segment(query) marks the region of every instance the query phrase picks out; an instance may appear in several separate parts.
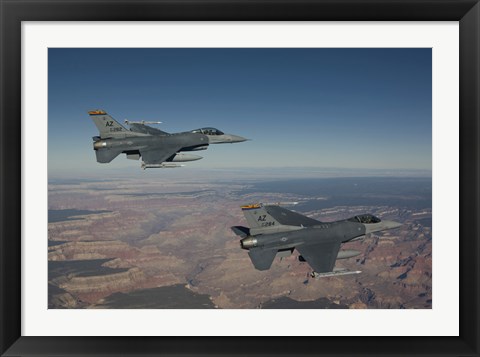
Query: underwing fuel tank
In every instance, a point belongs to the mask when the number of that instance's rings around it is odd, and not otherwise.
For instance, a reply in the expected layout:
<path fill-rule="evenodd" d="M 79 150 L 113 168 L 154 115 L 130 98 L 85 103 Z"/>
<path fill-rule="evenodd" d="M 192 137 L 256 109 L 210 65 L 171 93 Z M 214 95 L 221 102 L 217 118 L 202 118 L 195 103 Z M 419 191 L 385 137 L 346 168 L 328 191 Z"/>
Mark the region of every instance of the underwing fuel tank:
<path fill-rule="evenodd" d="M 182 151 L 197 151 L 204 150 L 208 149 L 208 145 L 203 145 L 205 146 L 197 146 L 193 147 L 183 148 Z"/>
<path fill-rule="evenodd" d="M 362 253 L 360 251 L 352 250 L 340 250 L 338 254 L 336 259 L 338 260 L 341 259 L 346 259 L 357 256 Z M 304 257 L 300 255 L 298 258 L 299 261 L 304 262 L 306 261 Z"/>
<path fill-rule="evenodd" d="M 171 162 L 182 162 L 195 161 L 203 158 L 202 157 L 202 156 L 190 154 L 178 153 L 172 158 Z"/>
<path fill-rule="evenodd" d="M 191 154 L 177 153 L 172 159 L 167 162 L 166 162 L 159 164 L 150 164 L 142 163 L 141 167 L 142 169 L 153 168 L 171 168 L 180 167 L 184 165 L 174 164 L 177 162 L 185 162 L 198 160 L 203 158 L 200 156 Z"/>
<path fill-rule="evenodd" d="M 337 259 L 346 259 L 357 256 L 362 253 L 360 251 L 352 250 L 342 250 L 338 252 Z"/>

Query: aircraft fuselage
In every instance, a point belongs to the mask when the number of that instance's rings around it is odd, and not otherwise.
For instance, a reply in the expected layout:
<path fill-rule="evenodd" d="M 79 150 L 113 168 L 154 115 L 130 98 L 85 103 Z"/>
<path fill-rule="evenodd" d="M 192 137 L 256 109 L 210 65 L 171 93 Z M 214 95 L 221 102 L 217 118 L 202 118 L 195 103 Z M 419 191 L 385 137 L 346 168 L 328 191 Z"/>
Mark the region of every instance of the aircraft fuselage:
<path fill-rule="evenodd" d="M 322 222 L 274 204 L 265 204 L 258 203 L 245 205 L 241 207 L 249 227 L 237 226 L 231 227 L 232 231 L 242 238 L 240 242 L 241 248 L 248 250 L 248 254 L 256 270 L 268 270 L 276 256 L 283 257 L 293 253 L 294 248 L 300 253 L 299 260 L 305 261 L 313 268 L 315 273 L 333 273 L 336 259 L 346 259 L 360 254 L 362 252 L 351 250 L 340 250 L 342 243 L 360 239 L 367 234 L 388 229 L 398 228 L 402 224 L 392 221 L 383 221 L 371 214 L 358 215 L 348 219 L 334 222 Z"/>
<path fill-rule="evenodd" d="M 261 247 L 267 249 L 275 248 L 280 249 L 287 249 L 294 248 L 300 245 L 316 244 L 320 242 L 338 242 L 343 243 L 365 235 L 366 229 L 364 224 L 346 220 L 344 221 L 330 222 L 308 227 L 300 227 L 299 229 L 267 234 L 252 235 L 241 240 L 241 248 L 246 249 Z"/>
<path fill-rule="evenodd" d="M 94 150 L 98 152 L 97 159 L 98 162 L 109 162 L 114 154 L 124 153 L 133 158 L 139 158 L 142 150 L 153 150 L 160 148 L 163 150 L 172 150 L 175 152 L 180 152 L 206 150 L 209 144 L 207 135 L 186 132 L 186 133 L 163 135 L 149 136 L 128 136 L 121 138 L 108 138 L 95 141 L 93 145 Z M 181 162 L 199 160 L 202 156 L 181 154 L 174 154 L 166 162 Z M 112 155 L 108 155 L 111 150 Z M 178 146 L 182 148 L 177 150 Z"/>
<path fill-rule="evenodd" d="M 95 142 L 94 143 L 94 150 L 103 149 L 116 149 L 120 148 L 126 151 L 139 150 L 148 147 L 165 147 L 182 145 L 182 151 L 191 151 L 198 150 L 199 147 L 203 147 L 206 149 L 209 144 L 207 136 L 202 134 L 181 133 L 179 134 L 173 134 L 161 136 L 136 136 L 121 138 L 113 138 L 101 139 Z"/>

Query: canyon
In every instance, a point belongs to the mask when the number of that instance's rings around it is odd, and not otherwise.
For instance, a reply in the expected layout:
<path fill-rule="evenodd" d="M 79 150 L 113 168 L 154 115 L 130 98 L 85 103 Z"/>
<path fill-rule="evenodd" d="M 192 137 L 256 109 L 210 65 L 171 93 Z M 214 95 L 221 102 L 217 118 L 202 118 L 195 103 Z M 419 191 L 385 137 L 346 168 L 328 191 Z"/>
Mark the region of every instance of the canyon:
<path fill-rule="evenodd" d="M 359 180 L 358 186 L 370 185 L 352 205 L 344 205 L 343 198 L 338 198 L 333 190 L 298 192 L 297 184 L 266 190 L 260 185 L 242 180 L 219 181 L 205 180 L 144 182 L 133 185 L 129 181 L 120 180 L 112 182 L 102 181 L 71 184 L 63 182 L 49 184 L 49 211 L 55 211 L 55 217 L 48 224 L 49 308 L 202 308 L 309 308 L 327 308 L 432 309 L 432 215 L 428 189 L 421 195 L 407 181 L 399 195 L 392 198 L 381 191 L 375 191 L 375 182 Z M 269 271 L 256 271 L 245 250 L 240 249 L 238 238 L 229 228 L 235 225 L 246 225 L 240 205 L 257 202 L 299 202 L 293 209 L 312 218 L 327 222 L 369 212 L 381 218 L 402 222 L 402 228 L 368 235 L 363 240 L 344 244 L 343 249 L 356 249 L 362 253 L 354 258 L 337 261 L 336 266 L 363 272 L 355 275 L 315 279 L 310 276 L 311 268 L 299 259 L 296 251 L 290 257 L 276 258 Z M 184 296 L 182 306 L 172 304 L 169 293 Z M 332 184 L 318 179 L 317 186 Z M 421 184 L 428 188 L 428 181 L 420 180 Z M 158 295 L 165 299 L 165 304 L 158 300 Z"/>

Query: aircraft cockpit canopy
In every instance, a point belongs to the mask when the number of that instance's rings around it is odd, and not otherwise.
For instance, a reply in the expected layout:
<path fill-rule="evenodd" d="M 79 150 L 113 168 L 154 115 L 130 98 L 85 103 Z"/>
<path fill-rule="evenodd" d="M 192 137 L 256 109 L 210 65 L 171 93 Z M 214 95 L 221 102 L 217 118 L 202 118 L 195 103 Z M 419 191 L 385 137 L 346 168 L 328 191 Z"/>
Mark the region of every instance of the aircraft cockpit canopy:
<path fill-rule="evenodd" d="M 192 131 L 192 133 L 200 133 L 206 135 L 224 135 L 224 133 L 216 128 L 207 127 L 205 128 L 197 129 Z"/>
<path fill-rule="evenodd" d="M 363 223 L 363 224 L 378 223 L 382 221 L 377 217 L 371 214 L 365 214 L 361 215 L 358 215 L 350 219 L 349 220 L 349 221 Z"/>

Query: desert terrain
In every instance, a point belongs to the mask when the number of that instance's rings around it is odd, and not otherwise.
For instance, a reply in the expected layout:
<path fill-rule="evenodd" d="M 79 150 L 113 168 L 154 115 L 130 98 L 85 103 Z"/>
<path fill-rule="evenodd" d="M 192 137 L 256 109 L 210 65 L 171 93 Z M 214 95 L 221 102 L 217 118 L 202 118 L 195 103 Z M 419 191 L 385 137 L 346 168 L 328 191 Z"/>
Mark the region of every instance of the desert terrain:
<path fill-rule="evenodd" d="M 321 308 L 430 309 L 432 305 L 432 233 L 431 178 L 361 178 L 257 179 L 214 179 L 189 176 L 175 180 L 158 174 L 155 179 L 143 178 L 88 180 L 49 180 L 48 258 L 49 262 L 49 308 Z M 307 263 L 299 261 L 297 251 L 290 257 L 276 258 L 269 271 L 255 271 L 246 251 L 240 248 L 239 239 L 229 228 L 235 225 L 247 225 L 239 206 L 259 202 L 293 202 L 300 203 L 286 207 L 321 221 L 333 221 L 369 212 L 381 218 L 404 223 L 399 229 L 367 235 L 364 240 L 345 244 L 342 248 L 360 250 L 361 254 L 353 258 L 337 261 L 336 266 L 362 271 L 361 274 L 315 279 L 310 276 L 311 269 Z"/>

